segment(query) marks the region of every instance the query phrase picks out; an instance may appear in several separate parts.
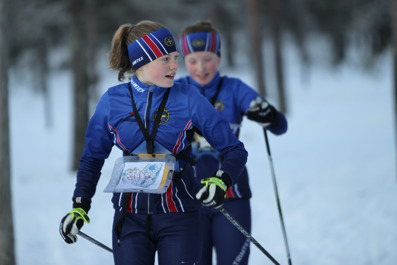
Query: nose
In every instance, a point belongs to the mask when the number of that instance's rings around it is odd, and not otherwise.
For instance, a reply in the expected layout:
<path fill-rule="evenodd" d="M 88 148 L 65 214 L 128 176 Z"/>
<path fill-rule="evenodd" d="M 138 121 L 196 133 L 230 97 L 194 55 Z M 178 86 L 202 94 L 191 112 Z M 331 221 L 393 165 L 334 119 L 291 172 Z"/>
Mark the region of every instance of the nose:
<path fill-rule="evenodd" d="M 198 61 L 197 64 L 197 68 L 198 72 L 203 72 L 205 68 L 204 65 L 204 63 L 200 61 Z"/>
<path fill-rule="evenodd" d="M 174 59 L 170 65 L 170 69 L 178 69 L 179 65 L 178 66 L 178 61 Z"/>

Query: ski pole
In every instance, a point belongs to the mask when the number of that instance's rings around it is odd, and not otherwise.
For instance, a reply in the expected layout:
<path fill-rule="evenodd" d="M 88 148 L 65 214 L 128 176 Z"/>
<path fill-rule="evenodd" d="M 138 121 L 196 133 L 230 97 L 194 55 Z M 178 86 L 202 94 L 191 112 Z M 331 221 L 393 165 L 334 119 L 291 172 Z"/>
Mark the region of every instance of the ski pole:
<path fill-rule="evenodd" d="M 263 129 L 265 138 L 266 145 L 269 161 L 273 183 L 278 208 L 279 216 L 281 224 L 283 236 L 284 238 L 285 246 L 287 254 L 288 262 L 289 265 L 292 265 L 291 256 L 288 243 L 286 231 L 280 201 L 278 191 L 275 174 L 272 158 L 270 148 L 269 142 L 267 134 L 266 129 Z"/>
<path fill-rule="evenodd" d="M 247 239 L 248 239 L 264 253 L 275 265 L 280 265 L 261 245 L 239 224 L 237 220 L 233 217 L 225 210 L 223 206 L 216 208 L 238 229 L 238 230 L 245 235 Z"/>
<path fill-rule="evenodd" d="M 110 248 L 98 241 L 84 233 L 80 231 L 79 230 L 78 235 L 79 235 L 85 239 L 104 249 L 112 253 L 113 253 L 112 249 Z"/>

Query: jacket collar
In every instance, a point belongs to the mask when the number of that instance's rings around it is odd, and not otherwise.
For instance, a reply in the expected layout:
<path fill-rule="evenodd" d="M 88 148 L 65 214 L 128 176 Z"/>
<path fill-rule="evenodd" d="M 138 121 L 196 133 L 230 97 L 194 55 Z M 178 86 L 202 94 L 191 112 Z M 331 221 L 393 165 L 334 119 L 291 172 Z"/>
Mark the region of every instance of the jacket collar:
<path fill-rule="evenodd" d="M 219 84 L 220 80 L 220 75 L 219 70 L 215 76 L 214 77 L 212 81 L 211 79 L 211 82 L 205 85 L 202 85 L 196 82 L 193 78 L 189 76 L 189 79 L 190 83 L 194 85 L 195 87 L 200 88 L 205 90 L 209 89 L 216 89 L 218 84 Z"/>
<path fill-rule="evenodd" d="M 146 93 L 149 91 L 155 92 L 158 91 L 164 91 L 167 89 L 162 87 L 156 86 L 150 86 L 141 82 L 136 76 L 133 76 L 130 81 L 133 92 L 136 93 L 141 94 Z"/>
<path fill-rule="evenodd" d="M 189 75 L 189 82 L 199 89 L 200 93 L 206 96 L 207 99 L 209 99 L 213 97 L 217 91 L 218 85 L 221 79 L 219 71 L 218 71 L 211 82 L 205 85 L 202 85 L 198 83 L 192 78 Z"/>

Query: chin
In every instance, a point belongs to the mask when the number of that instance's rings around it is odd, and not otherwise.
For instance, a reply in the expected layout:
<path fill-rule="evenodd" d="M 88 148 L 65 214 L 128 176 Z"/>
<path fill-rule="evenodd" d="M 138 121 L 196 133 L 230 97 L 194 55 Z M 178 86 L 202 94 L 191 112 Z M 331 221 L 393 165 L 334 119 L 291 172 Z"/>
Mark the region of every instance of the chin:
<path fill-rule="evenodd" d="M 163 87 L 170 87 L 174 85 L 174 80 L 171 80 L 163 82 L 160 86 Z"/>
<path fill-rule="evenodd" d="M 206 79 L 195 79 L 196 82 L 202 85 L 205 85 L 209 83 L 209 82 L 208 78 L 204 78 Z"/>
<path fill-rule="evenodd" d="M 206 85 L 210 82 L 207 80 L 203 81 L 199 81 L 198 83 L 201 85 Z"/>

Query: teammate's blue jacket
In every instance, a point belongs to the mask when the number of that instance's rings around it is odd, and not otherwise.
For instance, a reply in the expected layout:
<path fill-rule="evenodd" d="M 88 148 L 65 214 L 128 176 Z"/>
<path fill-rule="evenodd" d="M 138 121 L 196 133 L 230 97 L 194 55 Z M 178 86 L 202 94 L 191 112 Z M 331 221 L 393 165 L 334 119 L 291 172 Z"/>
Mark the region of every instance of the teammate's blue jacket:
<path fill-rule="evenodd" d="M 229 122 L 232 129 L 237 138 L 239 137 L 240 127 L 243 117 L 250 107 L 250 103 L 257 98 L 259 94 L 239 79 L 225 76 L 221 77 L 219 71 L 209 84 L 203 86 L 195 81 L 189 76 L 182 77 L 175 81 L 178 83 L 191 84 L 203 95 L 210 101 L 216 95 L 214 106 L 221 118 Z M 237 182 L 231 187 L 226 194 L 227 198 L 251 198 L 251 191 L 249 185 L 247 169 L 245 167 Z M 203 161 L 197 161 L 197 168 L 198 175 L 205 174 L 209 174 L 218 170 L 219 162 L 212 158 L 203 156 Z M 287 122 L 285 117 L 280 111 L 275 121 L 268 127 L 266 129 L 277 135 L 284 134 L 287 130 Z M 218 90 L 219 88 L 219 94 L 216 96 Z"/>
<path fill-rule="evenodd" d="M 154 117 L 167 88 L 143 84 L 134 76 L 129 83 L 125 83 L 109 88 L 101 98 L 87 128 L 85 139 L 86 145 L 81 158 L 77 176 L 77 181 L 73 197 L 83 197 L 90 200 L 94 195 L 104 161 L 109 155 L 114 144 L 122 150 L 124 155 L 128 155 L 145 140 L 134 116 L 129 88 L 131 84 L 135 105 L 144 124 L 149 119 L 150 133 L 154 123 Z M 227 122 L 219 117 L 210 102 L 189 85 L 175 83 L 170 92 L 155 139 L 159 143 L 176 156 L 189 145 L 188 136 L 192 131 L 193 127 L 197 127 L 203 134 L 209 143 L 223 155 L 224 161 L 221 169 L 229 175 L 235 184 L 247 160 L 247 153 L 243 145 L 233 134 Z M 194 178 L 194 172 L 192 166 L 180 180 L 172 182 L 166 193 L 160 194 L 132 193 L 128 202 L 128 212 L 139 213 L 158 213 L 185 212 L 198 209 L 200 205 L 194 197 L 200 186 Z M 114 193 L 112 200 L 116 211 L 122 208 L 121 193 Z M 179 165 L 182 169 L 189 164 L 181 158 Z M 211 177 L 213 176 L 201 176 L 201 178 Z M 187 152 L 190 157 L 191 152 Z"/>

